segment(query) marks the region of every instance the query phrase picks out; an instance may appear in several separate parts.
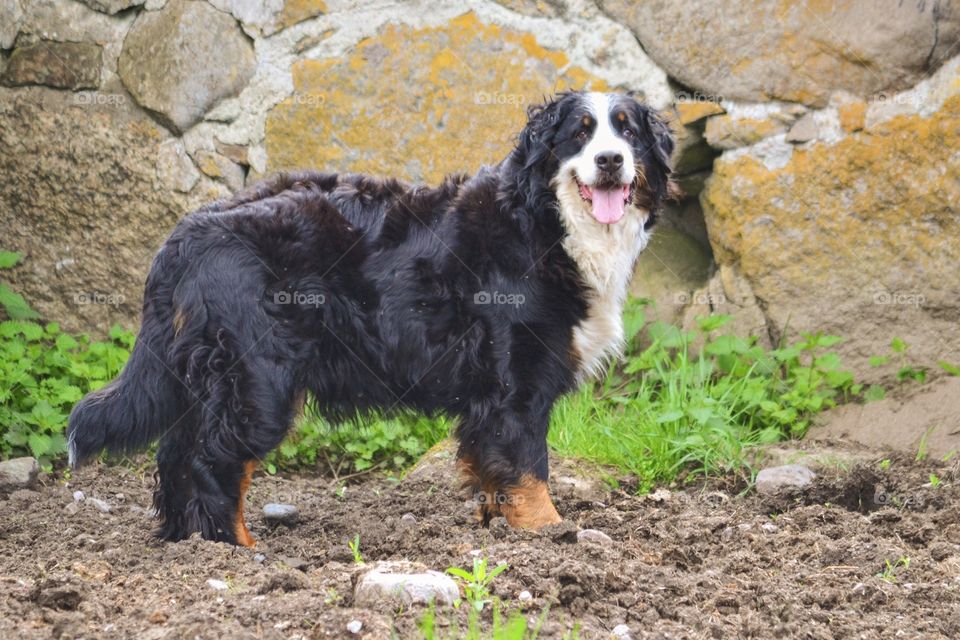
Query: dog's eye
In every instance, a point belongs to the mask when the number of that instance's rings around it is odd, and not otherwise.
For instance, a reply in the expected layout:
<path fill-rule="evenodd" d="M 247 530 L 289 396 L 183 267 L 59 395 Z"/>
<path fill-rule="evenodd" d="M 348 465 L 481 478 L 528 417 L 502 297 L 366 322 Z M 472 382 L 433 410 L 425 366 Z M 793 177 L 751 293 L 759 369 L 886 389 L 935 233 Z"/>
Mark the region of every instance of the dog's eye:
<path fill-rule="evenodd" d="M 577 133 L 576 138 L 579 141 L 583 142 L 587 140 L 588 138 L 588 133 L 585 131 L 581 131 Z"/>
<path fill-rule="evenodd" d="M 624 128 L 622 132 L 623 137 L 626 139 L 632 139 L 636 136 L 633 130 L 629 128 Z"/>

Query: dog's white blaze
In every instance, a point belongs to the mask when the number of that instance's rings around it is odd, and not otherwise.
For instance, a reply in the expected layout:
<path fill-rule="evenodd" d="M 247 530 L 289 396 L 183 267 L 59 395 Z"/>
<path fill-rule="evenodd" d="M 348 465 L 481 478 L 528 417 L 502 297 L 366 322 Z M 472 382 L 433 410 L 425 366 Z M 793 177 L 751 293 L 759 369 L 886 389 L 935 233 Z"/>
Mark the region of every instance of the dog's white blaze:
<path fill-rule="evenodd" d="M 580 358 L 578 377 L 582 379 L 602 373 L 609 359 L 620 354 L 624 340 L 622 313 L 629 283 L 637 257 L 650 239 L 643 227 L 650 213 L 629 203 L 623 219 L 614 224 L 602 224 L 593 217 L 589 203 L 584 201 L 573 178 L 574 173 L 583 184 L 591 184 L 596 178 L 595 155 L 603 151 L 618 151 L 624 155 L 624 182 L 631 182 L 635 176 L 633 155 L 628 143 L 614 134 L 610 120 L 608 96 L 589 93 L 590 108 L 598 124 L 594 134 L 581 153 L 565 162 L 554 180 L 561 216 L 567 232 L 563 245 L 567 253 L 575 260 L 586 283 L 590 287 L 588 315 L 574 330 L 574 347 Z"/>
<path fill-rule="evenodd" d="M 591 114 L 597 124 L 591 138 L 578 155 L 564 162 L 565 169 L 575 171 L 582 183 L 592 185 L 597 179 L 597 166 L 594 157 L 603 152 L 619 152 L 624 158 L 622 174 L 624 183 L 632 183 L 636 175 L 632 149 L 627 142 L 616 134 L 610 119 L 610 104 L 608 95 L 600 93 L 589 93 L 586 97 Z"/>

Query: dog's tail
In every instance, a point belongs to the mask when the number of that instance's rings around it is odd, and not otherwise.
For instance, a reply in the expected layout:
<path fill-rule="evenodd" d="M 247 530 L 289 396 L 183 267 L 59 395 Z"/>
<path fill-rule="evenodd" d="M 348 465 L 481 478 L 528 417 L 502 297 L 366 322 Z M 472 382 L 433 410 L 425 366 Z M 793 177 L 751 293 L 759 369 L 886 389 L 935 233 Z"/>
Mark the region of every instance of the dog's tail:
<path fill-rule="evenodd" d="M 77 467 L 104 450 L 112 452 L 131 452 L 143 449 L 175 425 L 182 415 L 184 390 L 169 361 L 173 342 L 178 328 L 172 302 L 172 287 L 180 277 L 176 265 L 171 265 L 169 247 L 164 247 L 154 261 L 147 283 L 141 328 L 132 353 L 123 370 L 117 378 L 105 386 L 88 394 L 72 409 L 68 425 L 68 453 L 71 466 Z"/>

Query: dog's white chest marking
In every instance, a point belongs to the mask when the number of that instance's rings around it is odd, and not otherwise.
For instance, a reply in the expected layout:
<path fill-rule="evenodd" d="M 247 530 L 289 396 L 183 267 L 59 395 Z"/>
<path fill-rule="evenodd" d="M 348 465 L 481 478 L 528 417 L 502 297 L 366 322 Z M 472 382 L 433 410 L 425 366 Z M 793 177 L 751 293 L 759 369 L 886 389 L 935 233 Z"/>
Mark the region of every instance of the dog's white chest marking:
<path fill-rule="evenodd" d="M 563 244 L 565 250 L 577 264 L 583 278 L 591 290 L 588 295 L 588 315 L 574 330 L 574 346 L 580 358 L 578 377 L 582 379 L 602 373 L 609 358 L 621 354 L 624 338 L 622 313 L 628 287 L 637 257 L 648 242 L 649 236 L 643 227 L 648 213 L 630 204 L 621 222 L 609 225 L 598 224 L 588 213 L 576 187 L 571 181 L 563 181 L 557 190 L 561 213 L 568 232 Z"/>

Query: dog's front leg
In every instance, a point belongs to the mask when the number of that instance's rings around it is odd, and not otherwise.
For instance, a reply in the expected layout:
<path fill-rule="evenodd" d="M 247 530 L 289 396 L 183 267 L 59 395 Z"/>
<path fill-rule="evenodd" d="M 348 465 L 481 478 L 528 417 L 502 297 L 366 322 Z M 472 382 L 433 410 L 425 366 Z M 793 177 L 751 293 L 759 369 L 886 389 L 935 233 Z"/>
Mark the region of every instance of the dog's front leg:
<path fill-rule="evenodd" d="M 549 411 L 545 410 L 532 415 L 518 415 L 512 412 L 492 412 L 484 418 L 468 417 L 461 423 L 458 433 L 460 440 L 458 467 L 465 485 L 478 503 L 477 517 L 485 527 L 494 516 L 503 515 L 510 525 L 521 528 L 536 529 L 562 521 L 550 497 L 547 483 L 549 470 L 546 439 Z"/>

